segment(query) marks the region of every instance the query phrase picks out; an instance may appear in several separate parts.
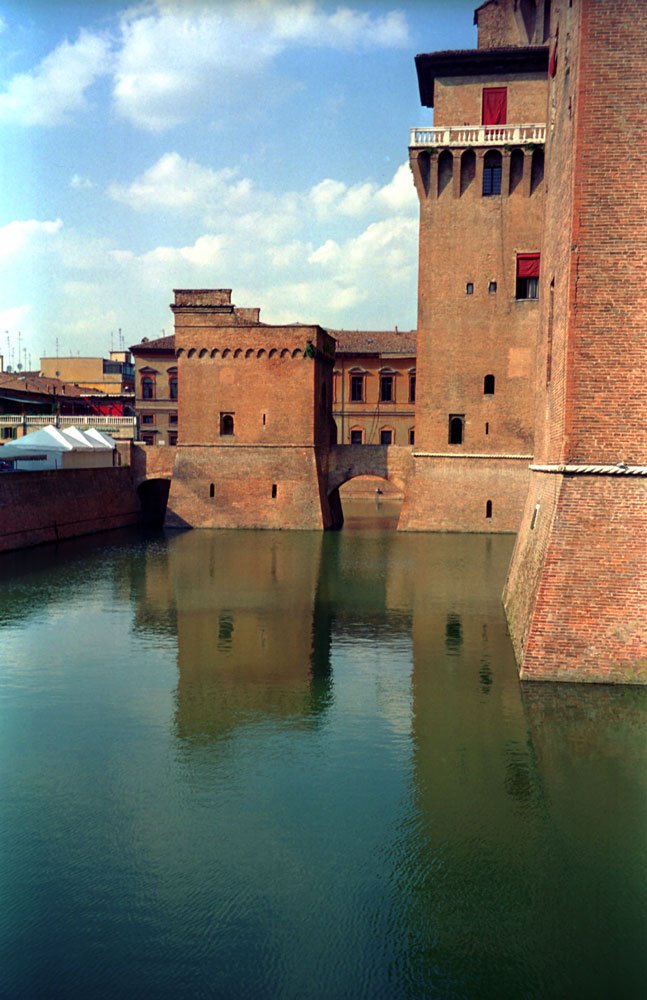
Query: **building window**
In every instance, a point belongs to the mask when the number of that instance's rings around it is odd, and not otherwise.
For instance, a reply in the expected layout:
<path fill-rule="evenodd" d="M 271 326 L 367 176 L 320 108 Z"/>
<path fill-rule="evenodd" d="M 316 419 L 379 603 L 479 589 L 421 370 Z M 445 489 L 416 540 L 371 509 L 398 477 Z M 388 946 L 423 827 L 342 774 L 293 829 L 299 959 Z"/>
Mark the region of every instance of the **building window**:
<path fill-rule="evenodd" d="M 395 402 L 394 383 L 394 376 L 391 374 L 380 374 L 380 402 Z"/>
<path fill-rule="evenodd" d="M 380 445 L 389 445 L 393 444 L 393 430 L 389 428 L 382 428 L 380 431 Z"/>
<path fill-rule="evenodd" d="M 172 400 L 178 400 L 178 382 L 177 375 L 172 375 L 169 379 L 169 398 Z"/>
<path fill-rule="evenodd" d="M 168 421 L 170 425 L 177 425 L 178 421 L 178 416 L 177 412 L 171 412 L 168 416 Z"/>
<path fill-rule="evenodd" d="M 151 425 L 155 424 L 155 415 L 150 413 L 142 414 L 142 424 L 146 424 Z"/>
<path fill-rule="evenodd" d="M 486 505 L 486 510 L 485 515 L 486 519 L 491 519 L 492 517 L 492 502 L 491 500 L 487 500 Z"/>
<path fill-rule="evenodd" d="M 464 415 L 456 414 L 450 414 L 448 424 L 449 424 L 448 443 L 450 444 L 459 445 L 463 443 L 464 429 Z"/>
<path fill-rule="evenodd" d="M 17 429 L 14 427 L 4 427 L 2 430 L 2 435 L 3 439 L 15 439 L 17 435 Z"/>
<path fill-rule="evenodd" d="M 416 374 L 413 373 L 409 375 L 409 403 L 415 403 L 416 399 Z"/>
<path fill-rule="evenodd" d="M 272 499 L 276 499 L 277 497 L 277 484 L 272 484 L 272 489 L 271 493 Z"/>
<path fill-rule="evenodd" d="M 147 446 L 151 446 L 154 445 L 155 441 L 154 435 L 149 433 L 145 433 L 141 435 L 143 443 Z"/>
<path fill-rule="evenodd" d="M 412 426 L 408 431 L 408 440 L 410 445 L 414 445 L 415 443 L 415 430 Z"/>
<path fill-rule="evenodd" d="M 350 402 L 365 402 L 365 374 L 351 374 L 350 379 Z"/>
<path fill-rule="evenodd" d="M 485 435 L 488 436 L 489 434 L 489 422 L 486 422 L 485 425 Z"/>
<path fill-rule="evenodd" d="M 540 260 L 540 253 L 517 254 L 516 289 L 516 300 L 533 299 L 538 299 Z"/>
<path fill-rule="evenodd" d="M 466 294 L 468 295 L 472 295 L 474 291 L 474 286 L 473 282 L 468 282 L 466 285 Z"/>
<path fill-rule="evenodd" d="M 143 399 L 155 399 L 155 383 L 154 378 L 148 375 L 146 375 L 141 377 L 141 395 Z"/>
<path fill-rule="evenodd" d="M 210 498 L 214 498 L 215 496 L 215 484 L 211 482 L 209 490 L 209 494 Z"/>
<path fill-rule="evenodd" d="M 499 195 L 501 193 L 502 161 L 501 154 L 497 151 L 490 150 L 484 157 L 483 180 L 483 196 Z"/>
<path fill-rule="evenodd" d="M 226 413 L 220 412 L 220 436 L 234 436 L 234 415 L 231 413 Z"/>
<path fill-rule="evenodd" d="M 364 443 L 364 431 L 360 428 L 350 428 L 350 445 L 360 445 Z"/>
<path fill-rule="evenodd" d="M 177 432 L 173 432 L 169 431 L 168 434 L 168 441 L 170 446 L 176 446 L 177 444 L 178 435 Z"/>
<path fill-rule="evenodd" d="M 507 87 L 484 87 L 482 94 L 482 125 L 489 126 L 505 125 L 507 122 Z"/>
<path fill-rule="evenodd" d="M 490 281 L 488 287 L 488 293 L 491 294 L 495 294 L 497 290 L 497 282 L 495 281 Z"/>
<path fill-rule="evenodd" d="M 484 386 L 483 391 L 485 395 L 494 395 L 495 391 L 495 375 L 489 374 L 484 377 Z"/>
<path fill-rule="evenodd" d="M 460 164 L 460 192 L 461 196 L 465 193 L 473 181 L 476 175 L 476 156 L 473 150 L 467 150 L 461 155 Z"/>

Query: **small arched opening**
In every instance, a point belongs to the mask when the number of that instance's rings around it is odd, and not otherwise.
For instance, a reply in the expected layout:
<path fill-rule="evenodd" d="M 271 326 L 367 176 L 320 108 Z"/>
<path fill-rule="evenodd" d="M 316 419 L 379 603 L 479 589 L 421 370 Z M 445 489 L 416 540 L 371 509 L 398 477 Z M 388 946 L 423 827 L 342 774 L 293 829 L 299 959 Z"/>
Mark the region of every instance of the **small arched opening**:
<path fill-rule="evenodd" d="M 482 192 L 483 196 L 501 195 L 502 163 L 501 153 L 496 150 L 490 150 L 485 154 L 483 172 L 483 187 Z"/>

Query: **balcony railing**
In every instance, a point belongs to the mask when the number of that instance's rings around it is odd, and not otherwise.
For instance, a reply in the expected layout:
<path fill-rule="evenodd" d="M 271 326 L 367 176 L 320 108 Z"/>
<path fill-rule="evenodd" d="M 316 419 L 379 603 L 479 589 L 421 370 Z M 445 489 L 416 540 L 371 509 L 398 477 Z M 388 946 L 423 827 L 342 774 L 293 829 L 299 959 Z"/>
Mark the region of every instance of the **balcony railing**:
<path fill-rule="evenodd" d="M 137 419 L 133 416 L 84 415 L 46 416 L 26 416 L 7 414 L 0 414 L 0 426 L 20 426 L 24 424 L 34 427 L 43 427 L 53 424 L 60 427 L 67 427 L 71 426 L 103 428 L 134 427 Z"/>
<path fill-rule="evenodd" d="M 546 126 L 542 124 L 512 124 L 497 126 L 461 126 L 422 128 L 412 128 L 410 134 L 410 147 L 437 147 L 456 146 L 460 147 L 513 145 L 520 146 L 527 144 L 541 144 L 545 143 Z"/>

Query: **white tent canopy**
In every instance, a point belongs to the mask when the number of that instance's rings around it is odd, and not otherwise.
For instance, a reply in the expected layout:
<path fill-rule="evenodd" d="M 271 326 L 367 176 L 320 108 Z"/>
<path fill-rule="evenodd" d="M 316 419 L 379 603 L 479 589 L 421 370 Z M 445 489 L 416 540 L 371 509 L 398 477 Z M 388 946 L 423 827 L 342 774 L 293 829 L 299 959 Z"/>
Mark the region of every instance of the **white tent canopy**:
<path fill-rule="evenodd" d="M 0 460 L 9 460 L 17 462 L 17 468 L 25 471 L 62 468 L 102 467 L 113 464 L 113 453 L 116 448 L 115 440 L 94 429 L 84 431 L 72 426 L 61 431 L 51 424 L 41 429 L 5 445 L 0 448 Z"/>

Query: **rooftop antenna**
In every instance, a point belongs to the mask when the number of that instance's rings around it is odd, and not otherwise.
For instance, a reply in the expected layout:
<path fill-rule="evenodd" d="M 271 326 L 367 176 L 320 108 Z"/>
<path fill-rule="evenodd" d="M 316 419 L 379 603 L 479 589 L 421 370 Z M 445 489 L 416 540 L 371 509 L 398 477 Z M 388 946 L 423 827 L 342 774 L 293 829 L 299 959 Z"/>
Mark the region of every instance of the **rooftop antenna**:
<path fill-rule="evenodd" d="M 111 329 L 110 336 L 110 348 L 111 352 L 113 351 L 114 347 L 114 342 L 113 344 L 114 338 L 114 334 L 112 330 Z"/>
<path fill-rule="evenodd" d="M 56 357 L 58 361 L 59 355 L 59 340 L 57 336 L 56 339 Z"/>

